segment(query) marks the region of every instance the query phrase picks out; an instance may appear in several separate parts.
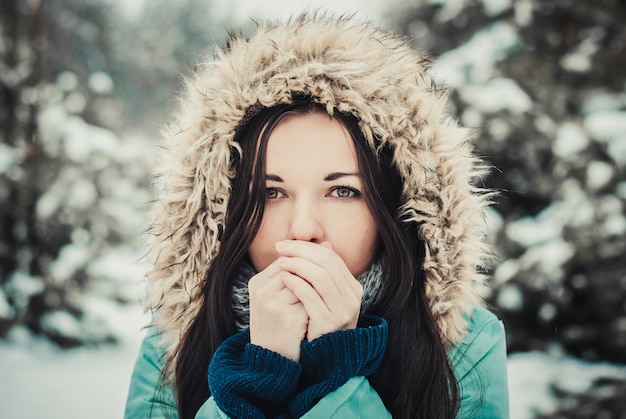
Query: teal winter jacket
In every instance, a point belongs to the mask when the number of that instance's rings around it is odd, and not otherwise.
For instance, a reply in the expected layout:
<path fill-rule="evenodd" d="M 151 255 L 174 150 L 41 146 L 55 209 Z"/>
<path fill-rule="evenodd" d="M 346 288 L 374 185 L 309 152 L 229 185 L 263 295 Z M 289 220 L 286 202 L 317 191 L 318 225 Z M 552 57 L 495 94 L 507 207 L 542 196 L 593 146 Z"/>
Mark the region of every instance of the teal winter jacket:
<path fill-rule="evenodd" d="M 502 323 L 490 311 L 477 306 L 469 319 L 469 327 L 463 343 L 453 348 L 449 354 L 459 386 L 461 401 L 458 418 L 505 419 L 509 416 L 505 335 Z M 170 418 L 174 419 L 178 417 L 173 389 L 169 387 L 159 389 L 159 385 L 163 363 L 163 353 L 158 344 L 160 337 L 152 331 L 148 333 L 142 344 L 132 375 L 125 412 L 125 419 Z M 366 377 L 358 376 L 351 379 L 335 391 L 325 396 L 302 417 L 307 418 L 367 418 L 378 419 L 391 417 L 378 395 L 369 383 Z M 213 398 L 208 398 L 196 415 L 196 419 L 228 418 L 219 408 Z"/>

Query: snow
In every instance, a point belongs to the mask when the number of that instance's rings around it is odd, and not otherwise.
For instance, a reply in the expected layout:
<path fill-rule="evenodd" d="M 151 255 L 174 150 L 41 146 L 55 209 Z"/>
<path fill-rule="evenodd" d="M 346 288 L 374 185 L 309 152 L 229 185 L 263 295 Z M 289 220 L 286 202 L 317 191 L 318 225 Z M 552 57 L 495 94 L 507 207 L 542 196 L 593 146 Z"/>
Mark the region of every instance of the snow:
<path fill-rule="evenodd" d="M 75 73 L 68 71 L 63 71 L 59 73 L 56 79 L 56 86 L 62 91 L 68 92 L 72 91 L 77 88 L 79 83 L 78 78 Z"/>
<path fill-rule="evenodd" d="M 607 109 L 605 110 L 593 111 L 585 116 L 584 125 L 586 130 L 594 137 L 608 144 L 608 152 L 615 162 L 626 167 L 626 111 L 614 109 Z"/>
<path fill-rule="evenodd" d="M 44 220 L 62 208 L 87 209 L 96 203 L 99 192 L 107 198 L 97 201 L 99 218 L 93 220 L 89 231 L 78 227 L 72 234 L 72 240 L 50 265 L 52 277 L 61 283 L 80 268 L 97 280 L 88 294 L 80 296 L 85 313 L 80 321 L 65 310 L 48 313 L 41 323 L 44 328 L 67 336 L 96 337 L 113 331 L 121 343 L 64 351 L 18 327 L 7 341 L 0 341 L 1 403 L 4 418 L 121 418 L 129 380 L 147 318 L 136 303 L 122 307 L 109 298 L 120 295 L 134 302 L 141 299 L 142 291 L 138 284 L 147 268 L 140 263 L 142 254 L 132 243 L 93 251 L 93 242 L 113 225 L 138 236 L 147 221 L 139 207 L 151 199 L 147 191 L 137 188 L 131 180 L 140 177 L 150 150 L 143 141 L 123 141 L 112 131 L 95 127 L 74 115 L 85 108 L 87 98 L 77 89 L 82 82 L 74 72 L 61 72 L 53 85 L 24 91 L 25 103 L 35 103 L 38 94 L 52 103 L 39 114 L 47 153 L 52 156 L 67 156 L 74 165 L 89 162 L 89 167 L 104 171 L 97 179 L 97 187 L 69 163 L 45 195 L 37 203 L 37 216 Z M 512 310 L 521 308 L 524 302 L 520 287 L 508 281 L 522 271 L 535 267 L 548 278 L 559 278 L 562 266 L 574 253 L 573 245 L 560 237 L 564 226 L 588 226 L 595 222 L 607 236 L 626 235 L 626 220 L 623 203 L 615 197 L 592 203 L 585 189 L 600 190 L 626 165 L 626 94 L 598 93 L 583 101 L 584 119 L 555 123 L 546 117 L 537 119 L 547 136 L 555 138 L 552 145 L 555 156 L 573 161 L 595 141 L 605 145 L 612 162 L 594 161 L 586 167 L 586 184 L 566 180 L 556 192 L 562 196 L 539 214 L 506 224 L 496 211 L 487 212 L 485 221 L 493 237 L 503 229 L 508 238 L 526 249 L 518 258 L 503 261 L 494 272 L 495 284 L 503 284 L 497 297 L 498 306 Z M 514 115 L 532 110 L 532 100 L 513 80 L 501 77 L 493 67 L 521 45 L 518 29 L 532 21 L 533 3 L 527 0 L 481 0 L 487 14 L 493 17 L 514 7 L 514 24 L 500 22 L 487 26 L 458 48 L 442 54 L 434 65 L 438 79 L 455 88 L 469 105 L 462 119 L 469 126 L 481 126 L 484 114 L 507 110 Z M 512 354 L 508 362 L 511 418 L 524 419 L 555 409 L 557 401 L 551 392 L 553 384 L 573 392 L 586 391 L 596 377 L 626 377 L 626 366 L 587 363 L 554 349 L 549 351 Z M 374 0 L 275 0 L 270 3 L 253 0 L 215 0 L 210 6 L 235 23 L 247 23 L 250 18 L 285 17 L 306 10 L 326 10 L 380 21 L 387 3 Z M 14 314 L 6 295 L 14 299 L 18 310 L 43 287 L 42 279 L 16 271 L 7 280 L 6 294 L 0 289 L 0 318 Z M 561 67 L 576 73 L 590 70 L 602 31 L 592 29 L 578 47 L 560 61 Z M 87 84 L 92 93 L 109 94 L 115 86 L 110 75 L 98 70 L 87 77 Z M 19 170 L 20 150 L 0 144 L 0 174 Z M 454 18 L 462 8 L 463 0 L 428 0 L 433 4 L 443 4 L 442 19 Z M 28 58 L 17 69 L 0 72 L 7 85 L 15 85 L 27 75 Z M 127 17 L 140 18 L 144 1 L 107 0 L 122 6 Z M 506 138 L 511 127 L 496 118 L 486 127 L 495 138 Z M 129 180 L 106 168 L 113 161 L 128 165 Z M 548 321 L 556 315 L 556 306 L 546 303 L 539 308 L 539 316 Z M 617 196 L 626 199 L 626 181 L 616 188 Z"/>
<path fill-rule="evenodd" d="M 29 275 L 19 271 L 15 271 L 9 276 L 5 290 L 9 292 L 13 299 L 13 306 L 21 309 L 26 305 L 32 295 L 39 293 L 43 288 L 43 283 L 40 278 Z"/>
<path fill-rule="evenodd" d="M 16 342 L 0 344 L 0 365 L 2 388 L 0 395 L 0 404 L 3 408 L 3 417 L 8 419 L 45 418 L 51 419 L 62 418 L 122 418 L 129 379 L 143 333 L 139 331 L 146 320 L 144 315 L 137 309 L 120 309 L 116 320 L 125 331 L 121 345 L 115 346 L 106 346 L 99 348 L 85 348 L 77 350 L 61 350 L 41 340 L 25 335 Z"/>
<path fill-rule="evenodd" d="M 532 20 L 533 8 L 533 4 L 531 0 L 518 0 L 514 2 L 514 7 L 515 23 L 521 27 L 526 26 L 530 24 Z"/>
<path fill-rule="evenodd" d="M 598 190 L 605 186 L 610 181 L 614 174 L 614 170 L 611 165 L 603 161 L 593 161 L 588 164 L 587 170 L 587 186 L 589 190 Z"/>
<path fill-rule="evenodd" d="M 624 134 L 626 131 L 626 111 L 616 110 L 606 110 L 604 111 L 592 112 L 585 117 L 585 126 L 587 130 L 600 139 L 607 141 L 611 141 L 617 138 L 623 138 Z"/>
<path fill-rule="evenodd" d="M 485 10 L 487 15 L 491 17 L 496 16 L 502 13 L 511 8 L 513 4 L 513 0 L 482 0 L 483 6 Z"/>
<path fill-rule="evenodd" d="M 520 46 L 521 39 L 513 26 L 503 22 L 497 22 L 486 27 L 472 36 L 470 40 L 457 48 L 441 54 L 433 67 L 438 78 L 451 87 L 458 87 L 470 83 L 483 83 L 489 80 L 493 74 L 495 64 Z"/>
<path fill-rule="evenodd" d="M 600 377 L 619 378 L 626 378 L 626 366 L 613 365 L 608 363 L 590 363 L 565 355 L 557 349 L 548 353 L 540 352 L 519 353 L 510 356 L 508 364 L 511 418 L 524 419 L 535 417 L 534 412 L 549 412 L 555 408 L 557 401 L 551 394 L 551 386 L 555 385 L 564 390 L 578 393 L 588 390 L 595 379 Z"/>
<path fill-rule="evenodd" d="M 107 94 L 111 93 L 114 87 L 114 83 L 110 75 L 104 72 L 100 71 L 96 71 L 89 76 L 88 81 L 88 85 L 91 90 L 96 93 L 101 94 Z"/>
<path fill-rule="evenodd" d="M 497 298 L 497 302 L 498 306 L 506 309 L 514 311 L 522 308 L 523 302 L 523 295 L 520 289 L 515 285 L 507 284 L 502 287 L 499 292 Z"/>
<path fill-rule="evenodd" d="M 0 144 L 0 174 L 8 172 L 9 170 L 17 165 L 16 151 L 15 148 L 9 146 L 4 144 Z"/>
<path fill-rule="evenodd" d="M 572 156 L 586 149 L 589 144 L 589 140 L 586 133 L 580 125 L 573 122 L 564 122 L 559 126 L 555 140 L 553 144 L 553 151 L 555 155 L 561 158 Z"/>
<path fill-rule="evenodd" d="M 373 0 L 344 0 L 340 2 L 333 0 L 273 0 L 270 2 L 259 2 L 255 0 L 240 0 L 236 1 L 228 0 L 219 0 L 214 3 L 223 10 L 231 10 L 234 16 L 240 18 L 239 22 L 243 22 L 250 17 L 269 18 L 284 18 L 301 12 L 305 10 L 326 10 L 338 13 L 355 14 L 358 18 L 370 19 L 380 15 L 386 2 L 381 2 Z"/>
<path fill-rule="evenodd" d="M 556 281 L 562 278 L 563 274 L 562 266 L 575 254 L 575 248 L 573 244 L 569 243 L 560 237 L 555 237 L 548 241 L 533 246 L 527 249 L 520 259 L 520 264 L 522 269 L 536 267 L 548 278 L 552 281 Z"/>
<path fill-rule="evenodd" d="M 554 222 L 551 216 L 541 213 L 536 217 L 527 216 L 522 217 L 515 221 L 510 223 L 506 228 L 506 234 L 510 240 L 518 243 L 527 248 L 537 244 L 559 236 L 561 231 L 561 226 Z"/>
<path fill-rule="evenodd" d="M 82 326 L 81 321 L 66 311 L 53 311 L 45 314 L 42 318 L 41 325 L 44 330 L 60 335 L 74 337 L 80 337 L 82 333 Z"/>
<path fill-rule="evenodd" d="M 88 247 L 83 244 L 70 243 L 63 246 L 57 258 L 50 264 L 50 275 L 58 282 L 63 282 L 69 279 L 80 269 L 84 268 L 88 263 L 91 255 Z"/>
<path fill-rule="evenodd" d="M 4 418 L 13 419 L 44 417 L 48 419 L 77 418 L 105 419 L 122 417 L 130 376 L 143 334 L 141 328 L 148 319 L 136 306 L 132 308 L 118 308 L 117 312 L 111 314 L 122 333 L 122 340 L 119 345 L 63 351 L 26 334 L 10 343 L 6 342 L 0 344 L 0 369 L 2 376 L 3 390 L 0 394 L 0 403 L 3 407 Z M 566 355 L 557 350 L 546 352 L 517 353 L 510 356 L 508 364 L 511 419 L 529 419 L 535 417 L 535 412 L 546 412 L 556 407 L 557 402 L 550 391 L 553 383 L 566 390 L 578 392 L 587 390 L 596 377 L 626 377 L 626 367 L 604 363 L 592 364 Z"/>
<path fill-rule="evenodd" d="M 507 78 L 495 78 L 483 84 L 470 84 L 459 87 L 459 93 L 464 101 L 471 104 L 484 113 L 497 113 L 503 110 L 507 110 L 514 114 L 519 114 L 528 111 L 532 108 L 533 104 L 530 98 L 519 86 L 514 80 Z"/>

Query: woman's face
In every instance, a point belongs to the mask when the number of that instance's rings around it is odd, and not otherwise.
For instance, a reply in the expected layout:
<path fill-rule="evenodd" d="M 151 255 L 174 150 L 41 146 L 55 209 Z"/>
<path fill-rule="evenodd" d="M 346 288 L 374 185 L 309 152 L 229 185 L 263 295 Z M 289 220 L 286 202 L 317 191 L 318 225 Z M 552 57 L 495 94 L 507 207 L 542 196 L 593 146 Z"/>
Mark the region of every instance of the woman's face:
<path fill-rule="evenodd" d="M 377 227 L 363 195 L 363 185 L 359 172 L 354 144 L 349 134 L 340 122 L 324 113 L 317 112 L 288 116 L 279 123 L 269 137 L 266 154 L 266 199 L 264 213 L 260 229 L 249 248 L 250 259 L 258 272 L 262 271 L 279 256 L 275 249 L 275 243 L 282 240 L 299 240 L 331 245 L 334 250 L 342 259 L 352 274 L 356 276 L 366 271 L 375 256 L 377 241 Z"/>

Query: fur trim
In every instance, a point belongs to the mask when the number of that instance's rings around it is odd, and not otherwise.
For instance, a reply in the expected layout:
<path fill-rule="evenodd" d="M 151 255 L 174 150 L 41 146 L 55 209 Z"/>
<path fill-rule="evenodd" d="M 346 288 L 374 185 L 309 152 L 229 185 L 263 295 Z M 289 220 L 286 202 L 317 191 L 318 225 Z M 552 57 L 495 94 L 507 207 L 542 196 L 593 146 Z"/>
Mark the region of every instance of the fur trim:
<path fill-rule="evenodd" d="M 420 223 L 428 247 L 424 268 L 427 279 L 427 297 L 445 342 L 450 345 L 459 344 L 467 327 L 462 314 L 471 312 L 472 305 L 481 302 L 473 290 L 473 284 L 483 282 L 482 267 L 489 253 L 484 240 L 483 208 L 488 204 L 488 194 L 472 185 L 474 179 L 484 172 L 472 152 L 470 132 L 445 115 L 447 92 L 436 88 L 428 75 L 429 57 L 412 49 L 405 39 L 367 24 L 357 24 L 347 19 L 306 13 L 283 24 L 267 23 L 259 25 L 249 38 L 233 35 L 227 48 L 196 68 L 195 75 L 186 81 L 186 91 L 176 120 L 165 133 L 167 155 L 162 167 L 161 195 L 154 213 L 152 242 L 149 257 L 153 267 L 148 275 L 149 291 L 147 306 L 154 311 L 155 324 L 171 352 L 202 305 L 200 289 L 209 265 L 219 250 L 218 233 L 223 227 L 233 173 L 229 168 L 231 152 L 240 149 L 234 138 L 235 131 L 257 108 L 290 102 L 293 95 L 307 94 L 325 106 L 331 115 L 335 110 L 352 113 L 359 118 L 362 131 L 373 148 L 388 142 L 394 150 L 394 160 L 404 180 L 404 218 Z"/>

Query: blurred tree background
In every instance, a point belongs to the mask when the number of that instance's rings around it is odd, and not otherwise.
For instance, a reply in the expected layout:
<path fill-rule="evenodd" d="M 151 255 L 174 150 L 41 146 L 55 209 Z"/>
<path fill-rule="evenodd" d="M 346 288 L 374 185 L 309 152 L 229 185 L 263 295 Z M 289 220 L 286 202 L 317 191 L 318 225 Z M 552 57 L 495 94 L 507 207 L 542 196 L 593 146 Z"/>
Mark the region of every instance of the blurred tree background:
<path fill-rule="evenodd" d="M 475 127 L 478 149 L 494 170 L 484 184 L 501 192 L 487 219 L 499 260 L 484 296 L 507 325 L 509 352 L 562 350 L 582 359 L 626 364 L 626 4 L 621 0 L 391 0 L 385 25 L 410 37 L 416 48 L 426 49 L 435 57 L 434 68 L 441 81 L 452 87 L 453 111 L 465 125 Z M 140 13 L 128 16 L 116 1 L 60 0 L 1 0 L 0 17 L 0 338 L 7 339 L 24 332 L 45 336 L 64 348 L 117 340 L 107 321 L 107 312 L 142 297 L 136 283 L 143 276 L 141 239 L 152 194 L 150 188 L 151 155 L 161 126 L 172 110 L 183 73 L 222 40 L 233 17 L 212 15 L 211 0 L 146 1 Z M 595 417 L 602 412 L 626 412 L 626 387 L 623 380 L 602 380 L 584 394 L 570 394 L 556 387 L 555 394 L 564 400 L 560 410 L 545 417 Z M 583 407 L 593 405 L 593 415 Z"/>
<path fill-rule="evenodd" d="M 118 304 L 137 303 L 140 295 L 136 285 L 144 273 L 140 263 L 142 250 L 140 238 L 146 227 L 146 213 L 151 196 L 150 186 L 151 156 L 158 130 L 170 111 L 181 80 L 179 74 L 188 72 L 190 63 L 198 61 L 198 54 L 213 45 L 217 32 L 223 37 L 223 28 L 212 19 L 208 2 L 197 0 L 174 2 L 159 0 L 147 2 L 139 19 L 128 18 L 116 2 L 79 0 L 2 0 L 0 7 L 0 339 L 26 330 L 46 337 L 63 347 L 115 341 L 116 336 L 107 323 L 106 313 Z"/>
<path fill-rule="evenodd" d="M 626 362 L 626 3 L 618 0 L 529 0 L 513 1 L 466 0 L 446 1 L 399 2 L 391 17 L 396 29 L 412 38 L 415 46 L 429 51 L 436 57 L 435 68 L 442 80 L 456 88 L 452 96 L 456 115 L 468 126 L 477 128 L 477 146 L 494 170 L 484 184 L 501 192 L 488 219 L 499 261 L 493 273 L 493 284 L 484 294 L 507 326 L 509 352 L 550 349 L 556 345 L 575 356 L 591 361 Z M 626 411 L 626 380 L 599 382 L 588 395 L 568 396 L 561 410 L 550 417 L 618 417 Z M 556 388 L 561 398 L 568 395 Z"/>

